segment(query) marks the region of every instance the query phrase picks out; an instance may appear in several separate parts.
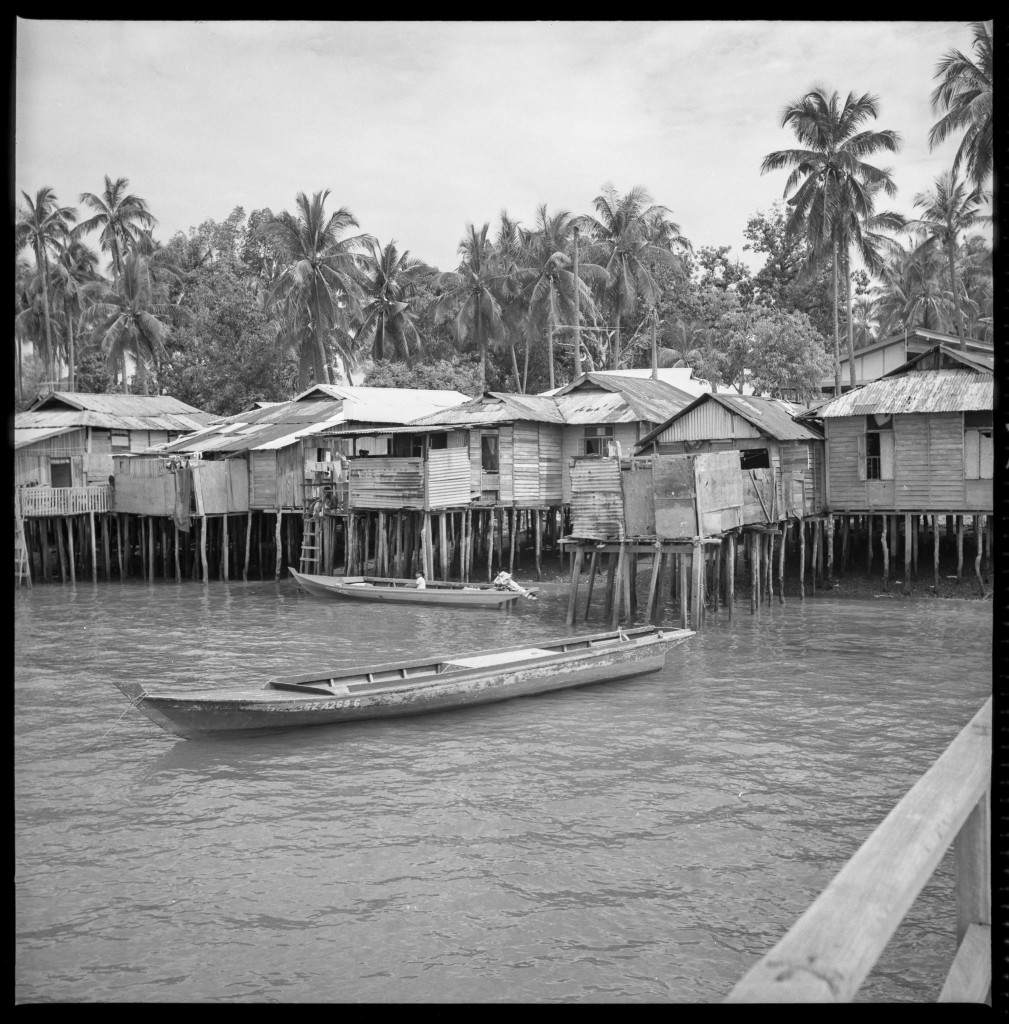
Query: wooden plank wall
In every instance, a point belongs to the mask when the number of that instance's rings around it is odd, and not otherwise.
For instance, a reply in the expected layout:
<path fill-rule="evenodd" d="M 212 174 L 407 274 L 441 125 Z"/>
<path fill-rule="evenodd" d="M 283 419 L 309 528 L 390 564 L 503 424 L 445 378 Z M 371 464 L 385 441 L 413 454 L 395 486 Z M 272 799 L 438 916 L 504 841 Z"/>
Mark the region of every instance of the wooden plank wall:
<path fill-rule="evenodd" d="M 249 500 L 251 508 L 261 510 L 271 510 L 276 508 L 278 503 L 277 477 L 275 453 L 271 451 L 250 451 L 250 474 Z"/>
<path fill-rule="evenodd" d="M 894 474 L 895 492 L 905 507 L 926 508 L 930 502 L 930 472 L 929 417 L 923 414 L 895 416 L 894 421 Z"/>
<path fill-rule="evenodd" d="M 538 426 L 539 442 L 539 501 L 547 505 L 557 505 L 563 501 L 562 442 L 562 425 L 545 423 Z"/>
<path fill-rule="evenodd" d="M 825 429 L 827 440 L 827 501 L 832 508 L 866 508 L 866 493 L 865 482 L 859 479 L 859 437 L 864 436 L 864 417 L 846 417 L 825 420 Z"/>
<path fill-rule="evenodd" d="M 503 450 L 501 462 L 501 475 L 502 479 L 501 498 L 502 502 L 512 501 L 518 506 L 535 506 L 542 502 L 540 486 L 540 466 L 539 425 L 535 423 L 516 423 L 513 428 L 512 467 L 513 490 L 510 498 L 506 496 L 504 484 L 506 464 Z"/>
<path fill-rule="evenodd" d="M 621 472 L 625 533 L 626 537 L 656 537 L 655 488 L 653 476 L 654 459 L 633 458 L 625 461 Z"/>
<path fill-rule="evenodd" d="M 738 450 L 722 452 L 713 452 L 692 457 L 694 464 L 695 486 L 697 490 L 697 511 L 700 521 L 700 531 L 707 535 L 718 534 L 747 522 L 764 521 L 763 516 L 752 520 L 746 516 L 754 499 L 749 474 L 741 471 Z M 771 475 L 770 469 L 755 472 Z"/>
<path fill-rule="evenodd" d="M 931 414 L 928 418 L 928 458 L 930 469 L 929 499 L 933 507 L 956 509 L 966 507 L 966 496 L 964 483 L 963 418 L 961 413 Z M 895 424 L 899 429 L 902 425 L 903 416 L 895 416 Z"/>
<path fill-rule="evenodd" d="M 691 459 L 684 456 L 675 457 L 658 457 L 652 460 L 655 531 L 657 536 L 664 539 L 690 538 L 698 534 L 695 506 L 694 473 Z"/>
<path fill-rule="evenodd" d="M 515 491 L 515 427 L 509 423 L 499 427 L 498 438 L 499 468 L 497 488 L 498 492 L 498 500 L 503 503 L 509 503 L 513 500 Z M 482 473 L 481 492 L 486 485 L 488 474 Z"/>
<path fill-rule="evenodd" d="M 115 473 L 116 480 L 113 511 L 132 514 L 155 516 L 170 516 L 174 513 L 176 500 L 176 482 L 174 473 L 168 471 L 160 460 L 149 460 L 160 465 L 146 466 L 143 473 Z"/>

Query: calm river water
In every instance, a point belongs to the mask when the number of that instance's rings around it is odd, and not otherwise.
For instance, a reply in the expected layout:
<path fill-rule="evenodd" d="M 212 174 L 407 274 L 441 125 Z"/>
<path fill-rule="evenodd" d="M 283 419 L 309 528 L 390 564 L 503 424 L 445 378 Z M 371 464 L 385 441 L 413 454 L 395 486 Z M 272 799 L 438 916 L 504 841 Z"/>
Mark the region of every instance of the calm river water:
<path fill-rule="evenodd" d="M 472 650 L 563 635 L 567 599 L 559 589 L 514 612 L 364 608 L 305 597 L 288 581 L 210 585 L 138 582 L 40 586 L 17 594 L 15 608 L 16 1001 L 60 1001 L 717 1002 L 799 916 L 884 816 L 977 711 L 991 691 L 992 612 L 990 603 L 812 600 L 711 618 L 705 632 L 669 654 L 665 671 L 627 681 L 424 717 L 307 730 L 251 740 L 178 741 L 129 707 L 111 680 L 139 679 L 153 689 L 240 685 L 349 659 L 357 662 Z M 955 951 L 951 856 L 947 855 L 859 995 L 877 1001 L 934 1001 Z"/>

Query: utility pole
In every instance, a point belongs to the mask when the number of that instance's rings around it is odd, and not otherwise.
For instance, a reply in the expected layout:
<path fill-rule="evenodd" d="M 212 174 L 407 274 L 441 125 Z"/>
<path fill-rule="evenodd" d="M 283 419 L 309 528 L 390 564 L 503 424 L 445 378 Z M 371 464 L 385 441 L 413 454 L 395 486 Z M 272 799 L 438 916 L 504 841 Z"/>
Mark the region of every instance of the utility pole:
<path fill-rule="evenodd" d="M 582 366 L 580 350 L 580 329 L 579 296 L 580 287 L 578 250 L 579 236 L 579 229 L 576 225 L 573 230 L 574 246 L 574 276 L 575 280 L 574 311 L 575 334 L 574 355 L 574 364 L 575 380 L 582 374 Z"/>
<path fill-rule="evenodd" d="M 657 361 L 657 308 L 653 306 L 652 313 L 652 335 L 651 339 L 652 359 L 652 380 L 659 380 Z"/>

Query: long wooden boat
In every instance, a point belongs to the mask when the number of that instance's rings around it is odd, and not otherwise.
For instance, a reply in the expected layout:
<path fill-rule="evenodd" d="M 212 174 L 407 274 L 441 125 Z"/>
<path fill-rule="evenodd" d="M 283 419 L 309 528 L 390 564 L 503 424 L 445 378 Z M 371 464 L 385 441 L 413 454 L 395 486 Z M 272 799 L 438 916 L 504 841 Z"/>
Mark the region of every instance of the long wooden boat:
<path fill-rule="evenodd" d="M 323 576 L 302 573 L 289 566 L 289 571 L 302 589 L 315 596 L 346 598 L 359 600 L 427 605 L 449 605 L 461 607 L 497 607 L 517 600 L 523 596 L 535 596 L 536 588 L 513 589 L 504 585 L 434 581 L 427 581 L 421 589 L 415 580 L 361 576 Z"/>
<path fill-rule="evenodd" d="M 598 634 L 568 637 L 525 646 L 364 667 L 342 668 L 270 680 L 260 689 L 219 689 L 151 695 L 140 683 L 115 683 L 140 711 L 170 733 L 186 738 L 245 735 L 302 727 L 408 715 L 459 708 L 590 684 L 612 681 L 662 669 L 667 651 L 695 634 L 689 630 L 647 626 Z"/>

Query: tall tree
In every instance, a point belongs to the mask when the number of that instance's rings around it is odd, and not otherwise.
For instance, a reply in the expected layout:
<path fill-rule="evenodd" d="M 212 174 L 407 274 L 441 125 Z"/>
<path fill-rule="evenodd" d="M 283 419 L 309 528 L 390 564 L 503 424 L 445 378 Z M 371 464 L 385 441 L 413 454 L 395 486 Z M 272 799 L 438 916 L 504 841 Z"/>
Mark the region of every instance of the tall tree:
<path fill-rule="evenodd" d="M 462 344 L 472 335 L 479 355 L 482 386 L 486 386 L 488 345 L 493 340 L 501 340 L 504 334 L 502 302 L 508 271 L 495 257 L 494 248 L 488 237 L 490 225 L 486 222 L 478 232 L 473 225 L 467 225 L 467 233 L 459 244 L 459 253 L 463 257 L 457 271 L 438 274 L 432 282 L 438 293 L 434 303 L 434 317 L 436 324 L 454 311 L 453 324 L 457 340 Z"/>
<path fill-rule="evenodd" d="M 955 133 L 964 133 L 953 162 L 952 171 L 955 176 L 963 163 L 970 181 L 978 190 L 984 186 L 993 168 L 993 21 L 973 22 L 973 60 L 956 49 L 949 50 L 938 63 L 934 78 L 942 80 L 932 93 L 931 101 L 933 114 L 943 114 L 929 132 L 929 147 L 933 149 Z"/>
<path fill-rule="evenodd" d="M 376 240 L 371 239 L 364 257 L 367 280 L 364 289 L 366 297 L 362 304 L 363 317 L 356 335 L 371 342 L 371 355 L 378 360 L 389 358 L 404 359 L 408 362 L 418 353 L 422 345 L 416 322 L 416 288 L 422 278 L 432 273 L 431 269 L 421 261 L 410 256 L 408 251 L 399 254 L 394 241 L 382 248 Z"/>
<path fill-rule="evenodd" d="M 927 247 L 913 250 L 901 248 L 888 255 L 879 276 L 879 284 L 873 289 L 875 313 L 880 325 L 880 336 L 884 337 L 897 330 L 908 330 L 919 325 L 927 330 L 944 331 L 948 329 L 952 319 L 952 298 L 943 288 L 943 279 L 946 275 L 945 262 L 941 250 Z"/>
<path fill-rule="evenodd" d="M 83 324 L 89 328 L 92 343 L 101 347 L 110 367 L 118 367 L 122 373 L 124 389 L 127 385 L 126 353 L 131 353 L 136 361 L 137 375 L 142 384 L 146 381 L 149 362 L 157 370 L 165 353 L 165 345 L 171 334 L 173 320 L 186 318 L 186 312 L 173 304 L 157 301 L 147 261 L 140 254 L 132 253 L 125 258 L 121 276 L 110 291 L 86 311 Z"/>
<path fill-rule="evenodd" d="M 100 195 L 88 192 L 80 194 L 80 202 L 96 211 L 92 217 L 78 225 L 77 232 L 80 237 L 100 228 L 100 244 L 102 251 L 110 253 L 112 261 L 113 283 L 117 282 L 122 273 L 125 256 L 136 244 L 142 230 L 153 228 L 158 223 L 149 210 L 146 200 L 138 196 L 128 193 L 129 180 L 123 176 L 114 181 L 106 174 L 104 180 L 104 190 Z"/>
<path fill-rule="evenodd" d="M 90 300 L 96 297 L 104 282 L 98 271 L 99 258 L 96 252 L 77 239 L 63 246 L 54 269 L 54 301 L 59 301 L 63 309 L 63 321 L 68 367 L 68 382 L 70 391 L 76 390 L 75 326 Z"/>
<path fill-rule="evenodd" d="M 332 383 L 326 344 L 327 336 L 334 341 L 346 368 L 352 357 L 348 343 L 351 318 L 359 315 L 363 280 L 362 261 L 357 249 L 371 238 L 367 234 L 344 238 L 344 233 L 359 223 L 344 206 L 327 217 L 324 206 L 330 189 L 315 193 L 310 201 L 304 191 L 296 195 L 297 216 L 285 211 L 271 221 L 271 230 L 283 253 L 286 263 L 272 294 L 275 300 L 290 300 L 299 306 L 312 344 L 312 365 L 316 383 Z"/>
<path fill-rule="evenodd" d="M 550 390 L 555 386 L 554 336 L 559 324 L 574 324 L 576 290 L 578 294 L 579 315 L 584 311 L 590 314 L 593 305 L 590 283 L 605 286 L 605 272 L 598 266 L 583 264 L 579 269 L 579 277 L 575 277 L 572 258 L 567 254 L 573 240 L 574 217 L 566 210 L 549 215 L 545 204 L 538 207 L 535 228 L 522 232 L 514 277 L 526 309 L 526 330 L 529 338 L 542 332 L 546 335 Z"/>
<path fill-rule="evenodd" d="M 890 171 L 867 163 L 864 158 L 880 151 L 896 152 L 900 144 L 900 135 L 892 130 L 858 131 L 865 121 L 878 115 L 878 99 L 870 94 L 849 94 L 842 105 L 838 93 L 815 84 L 809 92 L 786 106 L 781 114 L 781 127 L 790 127 L 803 148 L 771 152 L 761 163 L 761 174 L 787 167 L 793 168 L 782 192 L 792 210 L 785 225 L 789 233 L 804 233 L 815 252 L 831 251 L 833 266 L 835 394 L 840 394 L 840 348 L 837 312 L 839 304 L 838 275 L 842 245 L 846 252 L 855 238 L 853 226 L 874 216 L 874 194 L 881 189 L 891 197 L 897 192 Z M 855 383 L 853 352 L 848 351 L 852 387 Z"/>
<path fill-rule="evenodd" d="M 605 293 L 614 316 L 615 335 L 611 355 L 611 368 L 619 368 L 621 344 L 621 319 L 634 310 L 639 298 L 649 308 L 658 302 L 660 292 L 649 264 L 677 265 L 680 261 L 671 248 L 677 244 L 689 249 L 689 241 L 681 235 L 679 226 L 668 219 L 669 208 L 654 203 L 650 194 L 643 186 L 635 186 L 622 197 L 611 183 L 604 183 L 601 194 L 593 200 L 596 216 L 583 216 L 577 221 L 590 237 L 592 243 L 587 247 L 586 260 L 603 266 L 607 273 Z"/>
<path fill-rule="evenodd" d="M 936 177 L 933 189 L 916 195 L 913 206 L 924 214 L 920 219 L 910 222 L 907 226 L 925 236 L 922 246 L 942 248 L 946 257 L 954 309 L 954 323 L 962 351 L 967 347 L 961 311 L 960 297 L 961 291 L 956 277 L 957 253 L 960 237 L 971 228 L 991 219 L 979 212 L 983 199 L 979 186 L 969 190 L 951 170 Z"/>
<path fill-rule="evenodd" d="M 21 212 L 15 226 L 15 249 L 18 253 L 29 247 L 34 255 L 41 283 L 43 316 L 45 329 L 47 372 L 52 380 L 55 376 L 58 361 L 53 343 L 49 299 L 49 284 L 50 276 L 49 251 L 58 252 L 60 246 L 69 239 L 76 211 L 68 207 L 61 207 L 53 189 L 47 185 L 37 191 L 34 201 L 26 191 L 21 193 L 26 205 Z"/>

